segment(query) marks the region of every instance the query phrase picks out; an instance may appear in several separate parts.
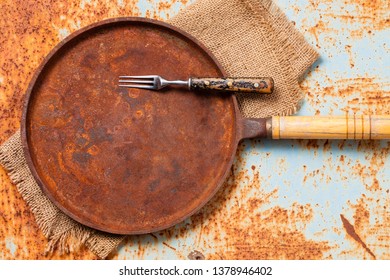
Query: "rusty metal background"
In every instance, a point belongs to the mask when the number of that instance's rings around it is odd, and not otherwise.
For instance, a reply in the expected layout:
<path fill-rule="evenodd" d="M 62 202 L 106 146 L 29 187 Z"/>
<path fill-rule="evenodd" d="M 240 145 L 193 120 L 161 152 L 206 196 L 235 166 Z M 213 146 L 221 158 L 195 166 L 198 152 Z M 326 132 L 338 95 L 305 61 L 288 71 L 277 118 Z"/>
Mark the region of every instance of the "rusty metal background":
<path fill-rule="evenodd" d="M 390 146 L 388 142 L 309 141 L 257 141 L 244 141 L 239 148 L 230 176 L 216 196 L 196 215 L 171 229 L 154 234 L 130 237 L 109 257 L 113 259 L 258 259 L 390 259 L 390 195 L 389 156 Z M 390 86 L 389 65 L 390 11 L 389 2 L 385 0 L 363 0 L 353 1 L 325 0 L 321 1 L 277 0 L 278 4 L 312 45 L 321 52 L 321 58 L 301 84 L 305 97 L 305 102 L 299 114 L 304 115 L 340 114 L 346 112 L 390 114 Z M 19 127 L 22 101 L 33 72 L 49 51 L 68 34 L 98 20 L 119 16 L 139 15 L 161 19 L 171 17 L 192 1 L 105 1 L 84 0 L 80 1 L 4 1 L 0 3 L 0 26 L 2 34 L 0 40 L 0 143 L 4 142 Z M 0 259 L 40 259 L 51 258 L 88 259 L 96 257 L 84 249 L 65 256 L 43 254 L 47 242 L 37 228 L 31 213 L 1 167 L 0 170 Z"/>

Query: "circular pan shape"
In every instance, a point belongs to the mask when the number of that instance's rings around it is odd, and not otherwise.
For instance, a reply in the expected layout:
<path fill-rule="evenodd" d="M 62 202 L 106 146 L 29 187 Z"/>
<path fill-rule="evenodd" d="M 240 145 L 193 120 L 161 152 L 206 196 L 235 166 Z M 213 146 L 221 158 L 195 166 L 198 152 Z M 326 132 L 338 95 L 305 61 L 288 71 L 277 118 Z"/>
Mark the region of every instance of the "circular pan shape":
<path fill-rule="evenodd" d="M 213 56 L 191 36 L 165 23 L 141 18 L 116 18 L 93 24 L 69 36 L 48 55 L 35 74 L 28 88 L 22 123 L 22 141 L 27 162 L 37 182 L 55 205 L 78 222 L 96 229 L 116 234 L 139 234 L 157 231 L 173 226 L 196 212 L 211 198 L 222 184 L 227 175 L 237 147 L 236 118 L 238 111 L 235 97 L 231 95 L 223 96 L 206 93 L 200 94 L 177 88 L 171 88 L 161 92 L 137 89 L 118 88 L 117 84 L 119 75 L 135 75 L 158 74 L 168 79 L 183 79 L 200 76 L 223 76 L 223 71 Z"/>

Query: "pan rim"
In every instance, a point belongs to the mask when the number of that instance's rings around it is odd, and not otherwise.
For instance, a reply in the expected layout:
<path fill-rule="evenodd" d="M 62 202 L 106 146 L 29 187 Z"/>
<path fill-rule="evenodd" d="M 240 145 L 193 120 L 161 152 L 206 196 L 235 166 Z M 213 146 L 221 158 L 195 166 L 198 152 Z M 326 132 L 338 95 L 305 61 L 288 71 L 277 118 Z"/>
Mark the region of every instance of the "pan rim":
<path fill-rule="evenodd" d="M 186 38 L 196 45 L 205 52 L 216 66 L 222 75 L 226 77 L 226 72 L 215 57 L 201 42 L 191 35 L 184 31 L 170 24 L 157 20 L 139 17 L 118 17 L 100 21 L 89 25 L 74 32 L 56 45 L 44 59 L 36 70 L 32 78 L 26 91 L 24 104 L 23 105 L 21 127 L 21 139 L 23 151 L 27 164 L 35 180 L 40 188 L 53 204 L 68 216 L 83 225 L 105 232 L 116 234 L 124 234 L 128 235 L 143 234 L 154 232 L 169 228 L 183 221 L 197 212 L 214 197 L 216 193 L 221 187 L 225 181 L 228 175 L 234 159 L 241 133 L 237 130 L 239 121 L 241 117 L 238 107 L 238 103 L 235 95 L 231 95 L 231 102 L 233 102 L 233 118 L 232 129 L 233 133 L 232 138 L 230 159 L 226 164 L 226 169 L 213 189 L 204 200 L 195 207 L 180 218 L 173 221 L 165 226 L 151 227 L 147 230 L 119 231 L 108 230 L 95 224 L 87 222 L 67 209 L 55 199 L 37 172 L 30 149 L 28 131 L 28 117 L 30 106 L 34 96 L 34 89 L 40 76 L 44 71 L 46 65 L 52 60 L 54 56 L 68 44 L 81 36 L 87 32 L 106 26 L 129 22 L 139 23 L 143 23 L 165 28 Z"/>

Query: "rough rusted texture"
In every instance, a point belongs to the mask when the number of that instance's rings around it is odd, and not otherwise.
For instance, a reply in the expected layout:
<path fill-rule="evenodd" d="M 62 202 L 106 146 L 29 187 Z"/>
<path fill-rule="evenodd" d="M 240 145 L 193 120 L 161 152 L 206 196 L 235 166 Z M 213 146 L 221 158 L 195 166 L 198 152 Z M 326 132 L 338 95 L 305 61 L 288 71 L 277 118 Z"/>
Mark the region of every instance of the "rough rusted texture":
<path fill-rule="evenodd" d="M 204 255 L 200 252 L 195 250 L 196 251 L 191 252 L 188 256 L 188 259 L 193 260 L 203 260 L 205 259 Z"/>
<path fill-rule="evenodd" d="M 304 235 L 307 223 L 313 219 L 313 206 L 296 203 L 290 208 L 272 205 L 272 200 L 279 198 L 278 188 L 274 187 L 270 192 L 264 191 L 264 186 L 262 182 L 269 175 L 260 173 L 254 165 L 249 171 L 241 169 L 246 163 L 245 158 L 241 157 L 245 149 L 249 148 L 246 142 L 239 146 L 235 163 L 231 169 L 229 178 L 217 194 L 200 212 L 184 222 L 171 229 L 156 233 L 152 236 L 133 236 L 128 238 L 126 245 L 121 248 L 119 253 L 113 254 L 112 258 L 144 259 L 159 254 L 185 259 L 195 251 L 204 255 L 205 259 L 319 259 L 330 258 L 332 246 L 328 242 L 311 240 Z M 187 240 L 192 239 L 188 244 L 180 244 L 180 240 Z M 162 242 L 169 245 L 162 248 L 156 246 Z"/>
<path fill-rule="evenodd" d="M 350 236 L 357 242 L 362 245 L 363 248 L 375 259 L 376 259 L 375 255 L 373 253 L 361 239 L 359 236 L 356 232 L 352 224 L 341 214 L 340 217 L 342 221 L 344 227 L 349 236 Z"/>
<path fill-rule="evenodd" d="M 1 13 L 0 18 L 1 35 L 0 40 L 0 141 L 1 144 L 19 128 L 22 111 L 23 98 L 33 74 L 39 64 L 57 43 L 73 32 L 92 23 L 108 18 L 123 16 L 145 16 L 158 19 L 166 18 L 173 14 L 170 10 L 173 5 L 181 5 L 191 2 L 186 0 L 159 1 L 151 4 L 148 10 L 140 10 L 140 1 L 136 0 L 124 1 L 111 0 L 102 2 L 93 0 L 44 1 L 1 1 L 0 6 Z M 47 241 L 35 225 L 34 219 L 29 209 L 10 181 L 3 168 L 0 166 L 0 200 L 1 206 L 0 217 L 0 258 L 9 259 L 44 259 L 48 258 L 91 259 L 96 257 L 86 249 L 62 257 L 57 253 L 45 257 L 42 253 L 46 250 Z"/>
<path fill-rule="evenodd" d="M 207 259 L 244 258 L 370 259 L 371 255 L 346 230 L 340 218 L 340 213 L 349 221 L 356 233 L 377 259 L 390 259 L 390 197 L 387 173 L 390 148 L 387 143 L 375 142 L 327 141 L 285 141 L 274 144 L 270 150 L 263 141 L 248 141 L 240 145 L 230 176 L 220 191 L 198 214 L 171 229 L 152 234 L 131 237 L 109 258 L 128 259 L 187 259 L 191 252 L 198 251 Z M 388 50 L 388 43 L 376 42 L 374 37 L 389 28 L 389 1 L 383 0 L 333 0 L 300 2 L 289 0 L 276 0 L 310 42 L 320 50 L 323 60 L 329 58 L 337 68 L 329 68 L 320 62 L 301 85 L 305 98 L 307 115 L 343 114 L 347 111 L 365 114 L 389 114 L 389 100 L 388 77 L 373 69 L 386 69 L 380 63 L 386 59 L 378 59 L 382 50 Z M 4 142 L 19 126 L 23 97 L 33 73 L 46 54 L 65 36 L 80 28 L 97 21 L 116 16 L 144 15 L 154 18 L 168 18 L 174 15 L 173 8 L 192 1 L 71 1 L 2 1 L 0 19 L 1 32 L 0 43 L 0 142 Z M 87 259 L 94 258 L 93 254 L 85 250 L 63 256 L 55 255 L 43 256 L 47 242 L 39 231 L 29 210 L 4 171 L 0 167 L 0 258 L 36 259 L 51 258 Z M 286 189 L 296 193 L 298 198 L 306 194 L 312 199 L 308 202 L 296 201 L 282 193 Z M 362 39 L 369 41 L 370 58 L 358 56 Z M 343 194 L 346 202 L 341 207 L 332 203 L 337 197 L 335 192 Z M 324 189 L 329 196 L 322 205 L 316 198 Z M 346 54 L 346 68 L 337 58 Z M 374 62 L 376 67 L 364 66 L 367 60 Z M 357 197 L 350 195 L 355 190 L 362 191 Z M 280 205 L 287 200 L 287 205 Z"/>
<path fill-rule="evenodd" d="M 216 63 L 206 51 L 178 31 L 160 23 L 134 18 L 118 20 L 110 20 L 71 36 L 52 52 L 33 80 L 29 88 L 22 124 L 22 137 L 27 159 L 33 173 L 43 189 L 57 206 L 70 216 L 83 224 L 111 233 L 130 234 L 151 232 L 172 226 L 192 214 L 208 201 L 223 182 L 235 152 L 237 141 L 235 124 L 237 109 L 234 97 L 194 93 L 188 93 L 186 89 L 173 88 L 162 93 L 150 90 L 119 88 L 116 79 L 123 73 L 145 75 L 152 71 L 170 79 L 174 77 L 181 79 L 202 74 L 216 77 L 222 75 Z M 204 147 L 209 147 L 205 154 Z"/>
<path fill-rule="evenodd" d="M 66 255 L 60 255 L 58 251 L 51 254 L 45 254 L 47 240 L 37 226 L 33 215 L 17 190 L 11 183 L 9 178 L 6 174 L 4 170 L 0 167 L 0 202 L 1 206 L 0 215 L 0 259 L 97 259 L 97 257 L 86 248 L 82 248 Z"/>
<path fill-rule="evenodd" d="M 250 118 L 246 118 L 241 121 L 242 125 L 238 127 L 241 129 L 241 138 L 244 139 L 263 138 L 267 138 L 269 133 L 268 134 L 267 127 L 267 119 Z"/>
<path fill-rule="evenodd" d="M 385 0 L 375 0 L 371 1 L 365 0 L 348 0 L 342 5 L 336 0 L 309 1 L 304 11 L 296 8 L 295 13 L 318 13 L 314 20 L 304 17 L 301 23 L 313 39 L 313 42 L 322 53 L 322 60 L 334 61 L 336 56 L 349 64 L 348 71 L 326 71 L 325 67 L 316 66 L 305 81 L 301 85 L 302 90 L 306 93 L 306 101 L 315 109 L 315 114 L 337 114 L 341 112 L 368 114 L 390 114 L 390 100 L 389 81 L 377 75 L 385 64 L 381 67 L 382 60 L 378 60 L 378 50 L 385 50 L 384 53 L 388 52 L 388 44 L 377 39 L 380 33 L 390 29 L 390 2 Z M 362 46 L 359 52 L 359 47 L 366 44 L 366 41 L 370 42 L 370 48 L 366 50 Z M 370 62 L 379 63 L 372 66 Z M 310 81 L 312 76 L 316 81 Z M 389 37 L 386 33 L 382 37 Z"/>
<path fill-rule="evenodd" d="M 316 140 L 300 141 L 285 141 L 270 144 L 259 141 L 248 141 L 241 145 L 230 177 L 215 198 L 197 215 L 169 231 L 160 232 L 153 237 L 143 236 L 129 238 L 126 243 L 113 258 L 152 258 L 159 256 L 184 259 L 194 250 L 202 252 L 206 259 L 237 258 L 273 258 L 344 259 L 373 259 L 372 255 L 348 233 L 339 215 L 344 216 L 354 228 L 355 232 L 377 259 L 390 259 L 389 180 L 388 173 L 389 143 L 374 141 L 363 142 Z M 305 98 L 304 108 L 307 115 L 345 115 L 345 111 L 366 114 L 389 114 L 389 104 L 388 75 L 381 62 L 385 61 L 384 50 L 388 50 L 388 43 L 377 43 L 373 35 L 388 29 L 389 1 L 340 1 L 336 0 L 310 1 L 295 6 L 296 1 L 281 1 L 286 12 L 291 11 L 290 18 L 297 21 L 296 25 L 321 52 L 321 60 L 301 85 Z M 368 41 L 369 55 L 360 57 L 363 37 Z M 262 202 L 255 207 L 249 207 L 246 201 L 257 199 Z M 261 216 L 269 213 L 269 219 L 262 221 Z M 157 247 L 162 241 L 170 246 Z M 257 214 L 258 218 L 249 222 L 250 217 Z M 367 61 L 371 61 L 376 65 L 367 67 Z M 322 65 L 329 58 L 331 65 Z M 283 194 L 289 191 L 293 197 Z M 345 61 L 336 58 L 347 57 Z M 307 203 L 299 202 L 306 199 Z"/>
<path fill-rule="evenodd" d="M 225 78 L 221 79 L 205 78 L 191 78 L 191 88 L 197 90 L 202 90 L 231 91 L 240 92 L 263 93 L 270 94 L 273 90 L 273 82 L 272 78 Z"/>

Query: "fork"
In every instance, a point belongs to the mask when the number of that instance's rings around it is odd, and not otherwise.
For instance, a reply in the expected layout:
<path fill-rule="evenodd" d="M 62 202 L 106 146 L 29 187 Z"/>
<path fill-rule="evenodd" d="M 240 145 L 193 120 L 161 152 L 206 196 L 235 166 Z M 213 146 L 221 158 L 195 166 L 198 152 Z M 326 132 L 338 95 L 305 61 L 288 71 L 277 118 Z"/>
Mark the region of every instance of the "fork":
<path fill-rule="evenodd" d="M 272 78 L 268 77 L 246 78 L 234 78 L 230 77 L 224 78 L 190 78 L 186 81 L 180 80 L 167 80 L 157 75 L 147 75 L 143 76 L 119 76 L 119 86 L 122 87 L 155 90 L 160 90 L 167 86 L 179 86 L 186 87 L 190 90 L 210 90 L 234 92 L 241 92 L 254 93 L 269 94 L 273 92 L 274 82 Z"/>

